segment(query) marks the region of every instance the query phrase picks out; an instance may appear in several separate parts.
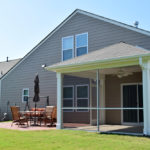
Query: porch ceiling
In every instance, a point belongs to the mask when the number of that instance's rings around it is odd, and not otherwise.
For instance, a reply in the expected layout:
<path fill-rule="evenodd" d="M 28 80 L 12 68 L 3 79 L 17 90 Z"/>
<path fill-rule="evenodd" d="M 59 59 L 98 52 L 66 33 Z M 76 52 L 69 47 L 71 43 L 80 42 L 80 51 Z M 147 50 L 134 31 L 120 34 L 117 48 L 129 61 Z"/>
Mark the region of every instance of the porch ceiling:
<path fill-rule="evenodd" d="M 150 51 L 139 47 L 134 46 L 121 42 L 101 49 L 93 52 L 87 53 L 89 54 L 84 55 L 65 61 L 46 67 L 45 69 L 51 71 L 65 73 L 77 72 L 90 70 L 101 69 L 110 68 L 123 67 L 128 66 L 139 65 L 139 58 L 142 58 L 144 62 L 150 59 Z"/>
<path fill-rule="evenodd" d="M 135 66 L 131 66 L 125 67 L 119 68 L 121 67 L 117 68 L 113 68 L 101 69 L 100 72 L 101 75 L 111 75 L 109 74 L 113 75 L 117 75 L 120 70 L 121 70 L 125 72 L 130 73 L 141 72 L 141 67 L 137 65 Z M 90 71 L 86 71 L 78 72 L 68 73 L 67 75 L 79 77 L 92 79 L 96 79 L 96 70 L 88 70 Z"/>

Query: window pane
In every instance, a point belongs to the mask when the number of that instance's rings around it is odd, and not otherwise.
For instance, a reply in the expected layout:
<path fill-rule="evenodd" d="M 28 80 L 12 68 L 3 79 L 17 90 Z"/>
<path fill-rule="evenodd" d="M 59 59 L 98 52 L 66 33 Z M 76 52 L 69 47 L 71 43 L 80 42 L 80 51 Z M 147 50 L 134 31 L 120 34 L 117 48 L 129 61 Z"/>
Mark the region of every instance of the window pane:
<path fill-rule="evenodd" d="M 63 90 L 63 97 L 66 98 L 73 98 L 73 87 L 64 87 Z"/>
<path fill-rule="evenodd" d="M 88 99 L 78 99 L 77 102 L 77 107 L 88 107 Z M 77 109 L 77 111 L 87 112 L 89 110 L 87 109 Z"/>
<path fill-rule="evenodd" d="M 77 48 L 77 56 L 80 56 L 84 54 L 87 54 L 87 47 L 80 47 L 82 48 Z"/>
<path fill-rule="evenodd" d="M 88 98 L 88 87 L 86 86 L 81 86 L 77 87 L 77 98 Z"/>
<path fill-rule="evenodd" d="M 69 100 L 64 100 L 63 103 L 63 107 L 72 107 L 73 105 L 73 100 L 71 99 Z M 64 109 L 65 112 L 69 112 L 74 110 L 73 109 Z"/>
<path fill-rule="evenodd" d="M 72 54 L 72 49 L 68 49 L 70 50 L 64 50 L 63 53 L 63 60 L 67 60 L 72 58 L 73 57 Z"/>
<path fill-rule="evenodd" d="M 63 103 L 63 107 L 72 107 L 73 105 L 73 100 L 71 99 L 67 100 L 64 100 Z"/>
<path fill-rule="evenodd" d="M 88 107 L 88 99 L 78 99 L 77 102 L 77 107 Z"/>
<path fill-rule="evenodd" d="M 28 100 L 28 96 L 24 96 L 24 99 L 23 99 L 26 103 Z"/>
<path fill-rule="evenodd" d="M 28 90 L 24 90 L 24 95 L 28 96 L 26 95 L 28 95 Z"/>
<path fill-rule="evenodd" d="M 69 37 L 67 38 L 63 38 L 63 50 L 66 49 L 73 49 L 73 37 Z"/>
<path fill-rule="evenodd" d="M 80 47 L 87 46 L 87 34 L 80 34 L 82 35 L 77 35 L 76 38 L 76 47 Z"/>

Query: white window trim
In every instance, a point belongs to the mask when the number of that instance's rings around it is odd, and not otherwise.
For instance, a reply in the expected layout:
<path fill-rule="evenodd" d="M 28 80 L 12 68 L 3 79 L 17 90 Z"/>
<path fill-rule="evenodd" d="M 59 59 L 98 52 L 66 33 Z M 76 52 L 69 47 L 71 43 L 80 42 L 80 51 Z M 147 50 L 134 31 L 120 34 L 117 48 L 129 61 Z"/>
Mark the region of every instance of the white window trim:
<path fill-rule="evenodd" d="M 75 56 L 78 57 L 77 54 L 77 48 L 81 48 L 82 47 L 77 47 L 76 42 L 77 44 L 77 36 L 85 34 L 87 34 L 87 55 L 88 53 L 88 32 L 83 33 L 77 34 L 75 36 Z M 86 46 L 81 46 L 84 47 Z"/>
<path fill-rule="evenodd" d="M 28 98 L 29 96 L 29 88 L 23 88 L 22 91 L 22 103 L 25 103 L 24 98 L 25 94 L 24 96 L 24 90 L 28 90 Z"/>
<path fill-rule="evenodd" d="M 121 89 L 120 87 L 121 91 L 121 108 L 123 108 L 123 86 L 132 85 L 137 85 L 135 86 L 142 85 L 142 83 L 140 82 L 136 82 L 134 83 L 122 83 L 121 85 Z M 140 126 L 138 125 L 143 125 L 143 122 L 139 122 L 135 123 L 131 122 L 124 122 L 123 119 L 123 109 L 121 109 L 121 124 L 124 125 L 135 125 Z M 137 110 L 139 110 L 138 108 Z M 138 117 L 138 116 L 137 115 L 137 117 Z"/>
<path fill-rule="evenodd" d="M 72 90 L 73 93 L 73 95 L 72 102 L 73 100 L 72 104 L 72 107 L 74 107 L 74 85 L 67 85 L 63 86 L 63 88 L 68 87 L 72 87 L 73 88 L 73 92 Z M 65 111 L 64 109 L 64 112 L 74 112 L 74 109 L 71 110 L 73 111 Z M 63 100 L 64 102 L 64 99 L 69 100 L 67 99 L 71 99 L 71 98 L 63 98 Z M 64 108 L 64 107 L 63 106 L 63 108 Z"/>
<path fill-rule="evenodd" d="M 68 38 L 73 38 L 73 43 L 72 54 L 72 58 L 74 58 L 74 36 L 72 35 L 70 36 L 62 37 L 62 44 L 61 57 L 61 61 L 65 61 L 63 59 L 63 51 L 67 50 L 69 49 L 63 49 L 63 39 Z"/>
<path fill-rule="evenodd" d="M 89 112 L 89 108 L 88 110 L 89 106 L 89 84 L 78 84 L 80 85 L 76 85 L 76 106 L 77 108 L 77 103 L 78 99 L 87 99 L 88 101 L 88 105 L 87 109 L 83 110 L 79 110 L 77 109 L 74 111 L 79 112 Z M 87 86 L 88 88 L 88 93 L 87 98 L 77 98 L 77 88 L 81 86 Z"/>

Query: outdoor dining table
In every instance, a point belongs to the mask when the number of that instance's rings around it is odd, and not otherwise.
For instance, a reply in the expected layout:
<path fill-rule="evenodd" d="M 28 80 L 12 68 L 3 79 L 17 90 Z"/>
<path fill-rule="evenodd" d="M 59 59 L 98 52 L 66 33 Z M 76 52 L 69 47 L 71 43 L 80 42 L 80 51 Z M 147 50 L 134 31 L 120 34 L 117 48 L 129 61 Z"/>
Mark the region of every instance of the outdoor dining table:
<path fill-rule="evenodd" d="M 40 119 L 41 120 L 42 117 L 44 117 L 45 111 L 20 111 L 20 114 L 24 116 L 29 118 L 30 122 L 31 125 L 31 122 L 32 118 L 34 122 L 33 126 L 38 126 L 37 121 L 38 120 Z M 41 121 L 40 120 L 40 125 L 41 125 Z"/>

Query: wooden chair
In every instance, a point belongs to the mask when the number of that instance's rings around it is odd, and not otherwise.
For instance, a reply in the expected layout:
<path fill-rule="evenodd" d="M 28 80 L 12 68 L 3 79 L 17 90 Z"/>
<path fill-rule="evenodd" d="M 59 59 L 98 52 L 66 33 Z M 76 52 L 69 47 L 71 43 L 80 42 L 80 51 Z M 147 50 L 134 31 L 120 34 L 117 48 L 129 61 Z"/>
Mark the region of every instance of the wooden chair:
<path fill-rule="evenodd" d="M 50 123 L 50 126 L 53 126 L 54 122 L 56 122 L 57 113 L 57 109 L 56 106 L 47 106 L 46 109 L 44 119 L 45 125 L 47 125 L 47 123 Z"/>
<path fill-rule="evenodd" d="M 57 122 L 57 107 L 54 107 L 51 115 L 52 121 L 51 120 L 51 125 L 52 125 Z"/>
<path fill-rule="evenodd" d="M 22 124 L 27 123 L 27 127 L 28 125 L 28 119 L 24 116 L 22 117 L 19 111 L 20 111 L 20 107 L 15 106 L 11 106 L 12 118 L 13 120 L 11 125 L 12 127 L 13 123 L 18 123 L 18 128 L 19 126 L 20 125 L 24 125 Z"/>

